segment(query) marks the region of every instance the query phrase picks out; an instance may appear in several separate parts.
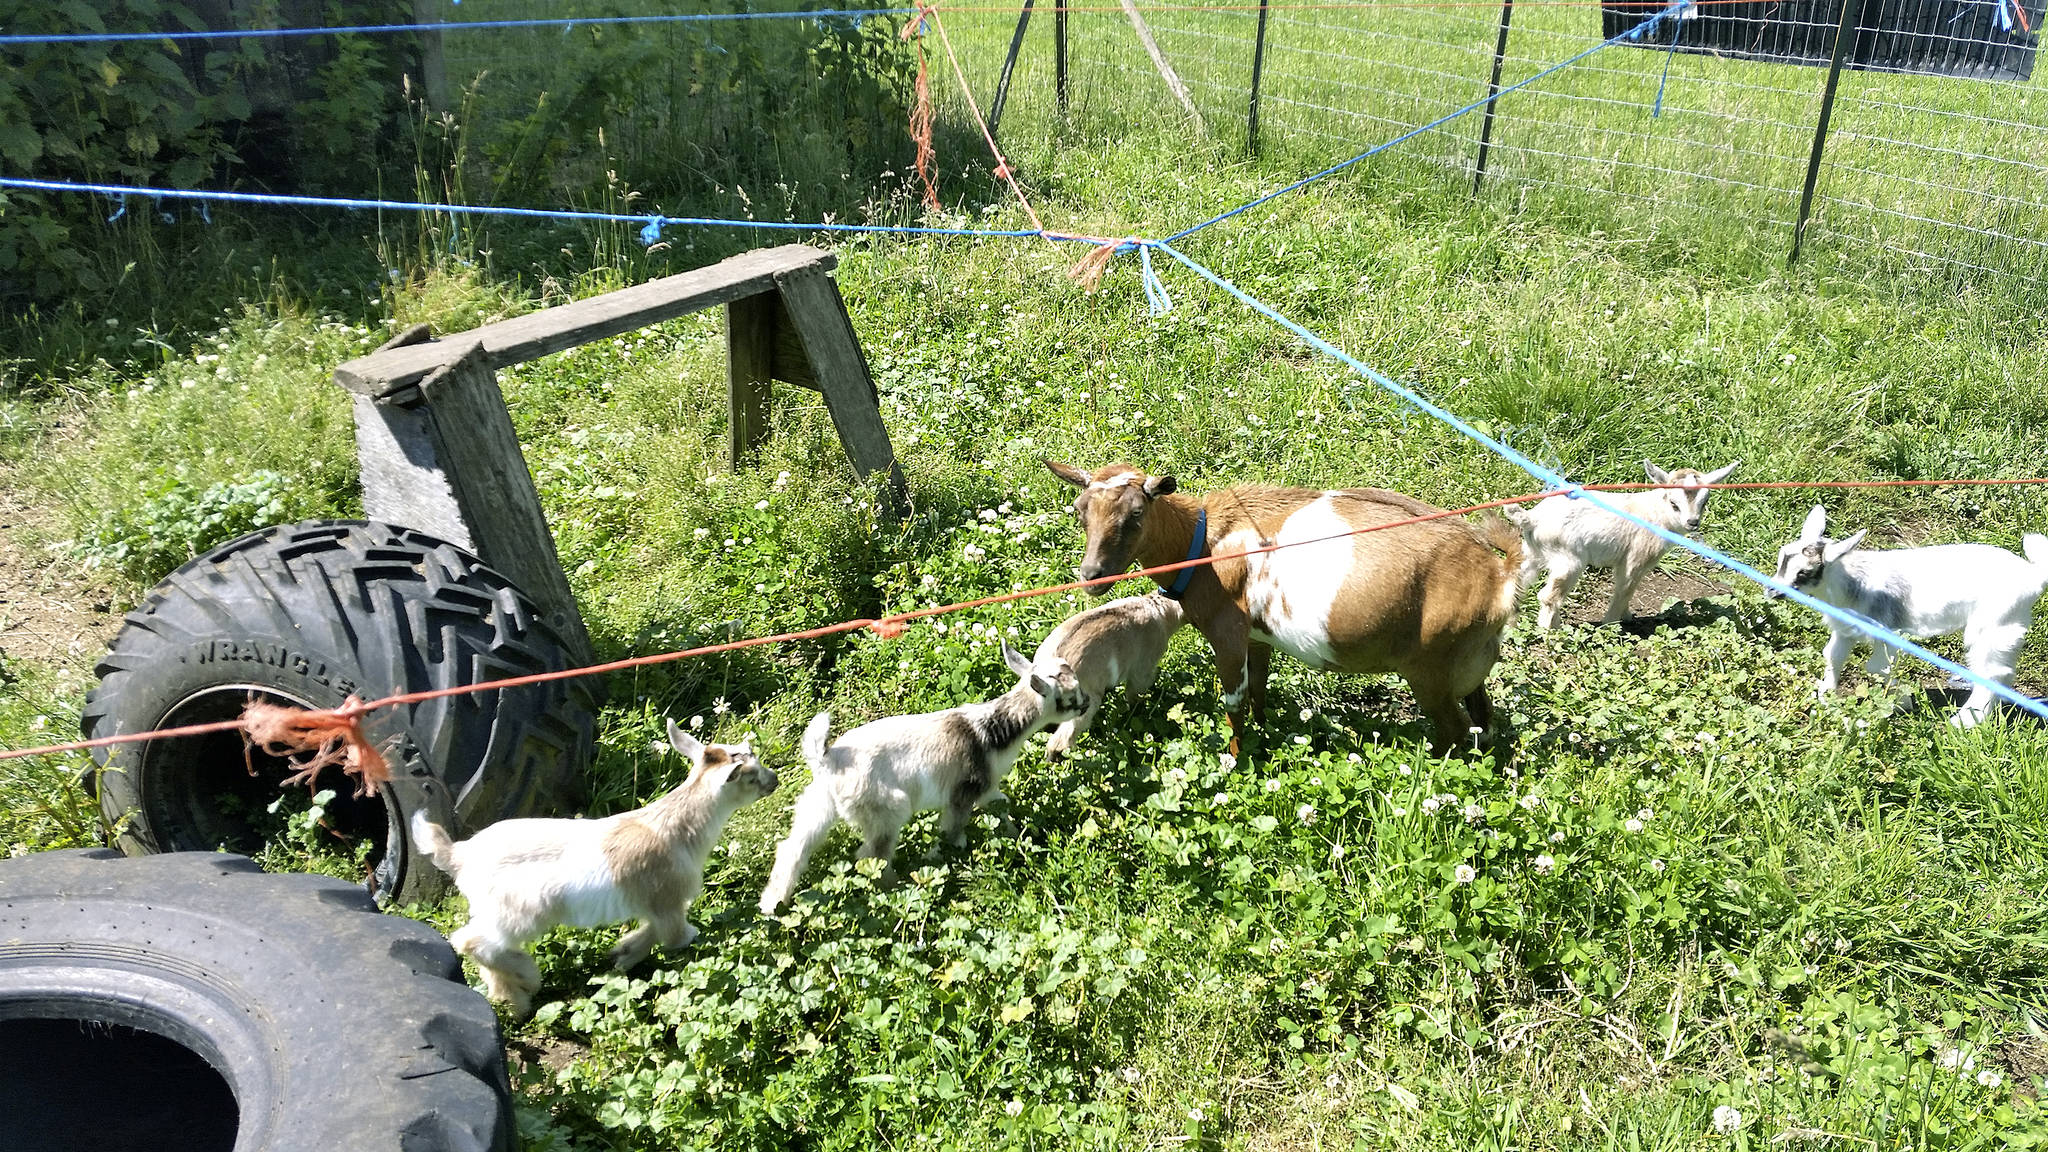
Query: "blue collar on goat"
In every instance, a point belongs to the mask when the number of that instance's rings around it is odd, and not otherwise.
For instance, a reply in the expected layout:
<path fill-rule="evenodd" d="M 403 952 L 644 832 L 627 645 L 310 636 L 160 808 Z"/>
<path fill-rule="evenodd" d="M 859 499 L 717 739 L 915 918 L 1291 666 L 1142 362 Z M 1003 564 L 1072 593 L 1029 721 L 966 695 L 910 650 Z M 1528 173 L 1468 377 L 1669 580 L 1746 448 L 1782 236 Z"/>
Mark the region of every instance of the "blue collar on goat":
<path fill-rule="evenodd" d="M 1198 512 L 1186 560 L 1191 561 L 1200 559 L 1207 554 L 1206 528 L 1206 508 Z M 1180 570 L 1172 584 L 1163 590 L 1163 595 L 1177 602 L 1184 596 L 1199 566 L 1190 566 Z"/>

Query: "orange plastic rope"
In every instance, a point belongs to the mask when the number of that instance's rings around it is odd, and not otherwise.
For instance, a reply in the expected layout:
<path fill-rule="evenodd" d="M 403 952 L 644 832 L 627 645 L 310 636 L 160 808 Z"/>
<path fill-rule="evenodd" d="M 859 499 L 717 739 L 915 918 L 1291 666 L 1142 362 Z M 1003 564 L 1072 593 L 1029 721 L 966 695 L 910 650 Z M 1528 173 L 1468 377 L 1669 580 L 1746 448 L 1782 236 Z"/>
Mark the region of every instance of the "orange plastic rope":
<path fill-rule="evenodd" d="M 1539 491 L 1319 537 L 1181 561 L 1085 581 L 1069 582 L 877 617 L 852 620 L 807 629 L 665 653 L 623 659 L 590 666 L 391 696 L 367 702 L 351 701 L 337 709 L 307 711 L 303 721 L 310 729 L 353 722 L 370 711 L 481 691 L 507 689 L 637 668 L 772 644 L 811 639 L 867 629 L 886 639 L 900 635 L 910 623 L 924 618 L 1131 579 L 1152 577 L 1194 567 L 1534 501 L 1575 490 L 1607 492 L 1676 487 L 1669 484 L 1637 482 L 1577 486 Z M 1698 486 L 1718 490 L 2038 485 L 2048 483 L 2048 477 L 1986 479 L 1729 482 Z M 172 738 L 249 728 L 245 718 L 0 752 L 0 760 L 81 750 L 161 738 Z"/>

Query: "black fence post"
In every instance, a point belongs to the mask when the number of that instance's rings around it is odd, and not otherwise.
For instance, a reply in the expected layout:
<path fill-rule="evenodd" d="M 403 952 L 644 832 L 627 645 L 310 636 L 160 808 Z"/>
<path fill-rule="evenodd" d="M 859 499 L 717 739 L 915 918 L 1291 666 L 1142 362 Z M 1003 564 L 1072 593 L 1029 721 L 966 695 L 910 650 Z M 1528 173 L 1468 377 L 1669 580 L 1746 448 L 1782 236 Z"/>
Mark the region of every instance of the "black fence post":
<path fill-rule="evenodd" d="M 1055 27 L 1055 76 L 1057 109 L 1062 119 L 1068 114 L 1068 8 L 1065 0 L 1057 0 L 1054 11 Z"/>
<path fill-rule="evenodd" d="M 1479 195 L 1486 169 L 1505 52 L 1509 38 L 1513 0 L 1503 0 L 1499 21 L 1496 48 L 1494 53 L 1475 167 L 1473 196 Z"/>
<path fill-rule="evenodd" d="M 1795 226 L 1793 242 L 1787 261 L 1788 268 L 1796 262 L 1801 249 L 1804 231 L 1809 219 L 1833 105 L 1846 50 L 1858 38 L 1865 0 L 1842 0 L 1841 14 L 1824 89 Z"/>
<path fill-rule="evenodd" d="M 991 105 L 988 122 L 989 133 L 992 138 L 996 136 L 1000 120 L 1005 106 L 1015 64 L 1018 57 L 1032 11 L 1033 0 L 1023 0 L 1019 18 L 1000 74 L 996 91 Z"/>
<path fill-rule="evenodd" d="M 1264 52 L 1269 12 L 1267 0 L 1261 0 L 1258 11 L 1254 57 L 1251 76 L 1247 119 L 1248 151 L 1252 156 L 1258 153 L 1258 115 Z"/>

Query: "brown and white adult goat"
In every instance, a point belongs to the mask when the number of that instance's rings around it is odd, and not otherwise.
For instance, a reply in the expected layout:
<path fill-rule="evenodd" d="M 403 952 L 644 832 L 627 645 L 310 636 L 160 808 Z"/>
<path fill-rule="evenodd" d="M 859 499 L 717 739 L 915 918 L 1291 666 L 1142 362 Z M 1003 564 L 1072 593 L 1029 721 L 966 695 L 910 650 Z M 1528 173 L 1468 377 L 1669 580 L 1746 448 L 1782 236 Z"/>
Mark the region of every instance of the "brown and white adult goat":
<path fill-rule="evenodd" d="M 1086 533 L 1086 550 L 1076 575 L 1086 580 L 1208 555 L 1227 555 L 1274 544 L 1317 541 L 1154 577 L 1213 646 L 1236 751 L 1246 697 L 1261 712 L 1272 649 L 1277 648 L 1315 669 L 1354 673 L 1399 673 L 1436 729 L 1436 753 L 1449 752 L 1475 723 L 1492 734 L 1493 711 L 1483 684 L 1500 652 L 1500 635 L 1516 614 L 1522 543 L 1518 532 L 1496 515 L 1473 522 L 1451 518 L 1349 536 L 1344 533 L 1442 511 L 1405 495 L 1381 489 L 1313 490 L 1242 484 L 1200 496 L 1178 493 L 1176 479 L 1117 463 L 1089 472 L 1048 460 L 1052 473 L 1081 490 L 1073 508 Z"/>

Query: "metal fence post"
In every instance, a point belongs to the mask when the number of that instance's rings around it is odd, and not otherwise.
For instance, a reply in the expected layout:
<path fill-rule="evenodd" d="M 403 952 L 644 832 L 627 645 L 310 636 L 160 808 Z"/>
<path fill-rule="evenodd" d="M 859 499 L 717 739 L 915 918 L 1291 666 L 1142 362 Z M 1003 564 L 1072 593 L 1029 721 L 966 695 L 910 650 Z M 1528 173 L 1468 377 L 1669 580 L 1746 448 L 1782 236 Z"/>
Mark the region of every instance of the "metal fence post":
<path fill-rule="evenodd" d="M 1034 0 L 1023 0 L 1018 22 L 999 76 L 998 84 L 991 106 L 988 121 L 988 129 L 991 137 L 995 137 L 1006 102 L 1014 68 L 1030 19 Z"/>
<path fill-rule="evenodd" d="M 1066 0 L 1057 0 L 1054 11 L 1055 27 L 1055 80 L 1057 109 L 1063 119 L 1068 113 L 1068 9 Z"/>
<path fill-rule="evenodd" d="M 1513 0 L 1503 0 L 1499 21 L 1497 39 L 1488 87 L 1488 95 L 1483 115 L 1481 133 L 1475 165 L 1473 196 L 1478 195 L 1483 182 L 1487 162 L 1505 52 L 1509 37 Z"/>
<path fill-rule="evenodd" d="M 1258 151 L 1258 115 L 1263 62 L 1269 11 L 1267 0 L 1261 0 L 1258 11 L 1254 56 L 1251 75 L 1247 120 L 1248 152 L 1254 156 Z"/>
<path fill-rule="evenodd" d="M 1793 242 L 1787 261 L 1788 268 L 1796 262 L 1801 249 L 1804 231 L 1809 219 L 1834 100 L 1846 50 L 1859 36 L 1865 0 L 1843 0 L 1839 24 L 1823 93 L 1795 226 Z"/>

